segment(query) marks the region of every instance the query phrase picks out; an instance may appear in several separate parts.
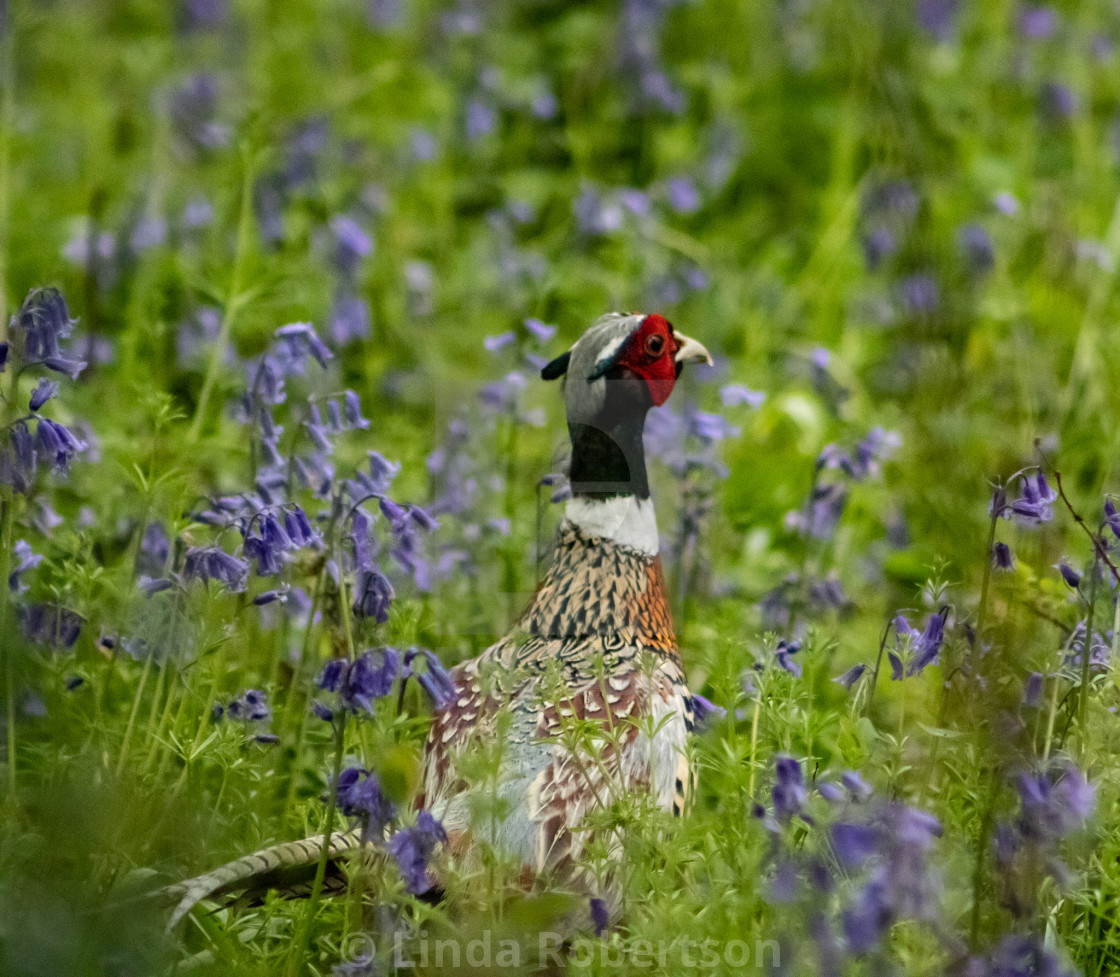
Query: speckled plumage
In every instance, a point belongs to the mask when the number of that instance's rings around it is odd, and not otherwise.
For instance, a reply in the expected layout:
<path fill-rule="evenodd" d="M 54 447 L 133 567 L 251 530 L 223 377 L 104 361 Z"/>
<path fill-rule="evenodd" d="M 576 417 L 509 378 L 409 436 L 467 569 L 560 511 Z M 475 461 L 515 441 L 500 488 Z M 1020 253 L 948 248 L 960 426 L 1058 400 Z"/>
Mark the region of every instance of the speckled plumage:
<path fill-rule="evenodd" d="M 581 823 L 591 810 L 608 806 L 622 791 L 647 790 L 656 804 L 679 815 L 685 809 L 691 789 L 686 739 L 693 724 L 692 707 L 674 634 L 659 558 L 587 533 L 565 521 L 558 532 L 555 558 L 536 594 L 511 633 L 479 656 L 454 669 L 455 699 L 434 721 L 425 753 L 424 804 L 445 823 L 454 849 L 463 850 L 478 833 L 508 854 L 518 856 L 530 872 L 553 871 L 571 875 L 585 843 Z M 494 786 L 468 784 L 457 769 L 460 755 L 503 736 L 501 770 Z M 472 793 L 496 789 L 508 815 L 479 833 L 471 824 Z"/>

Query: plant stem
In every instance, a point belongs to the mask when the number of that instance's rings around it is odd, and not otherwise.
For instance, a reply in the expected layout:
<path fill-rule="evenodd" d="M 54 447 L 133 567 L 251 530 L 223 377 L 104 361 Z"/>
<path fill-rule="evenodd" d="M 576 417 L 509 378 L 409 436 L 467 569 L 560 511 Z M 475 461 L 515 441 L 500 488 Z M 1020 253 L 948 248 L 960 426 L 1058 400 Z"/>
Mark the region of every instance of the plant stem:
<path fill-rule="evenodd" d="M 288 977 L 298 977 L 304 963 L 304 957 L 311 924 L 320 899 L 330 852 L 330 846 L 337 806 L 336 786 L 340 776 L 344 750 L 344 737 L 347 712 L 340 708 L 335 726 L 334 754 L 331 778 L 328 787 L 328 804 L 324 824 L 322 845 L 307 908 L 292 946 L 287 969 Z"/>
<path fill-rule="evenodd" d="M 1083 642 L 1081 669 L 1081 687 L 1080 691 L 1078 717 L 1083 753 L 1087 751 L 1088 741 L 1087 733 L 1088 699 L 1090 684 L 1090 663 L 1093 638 L 1093 629 L 1095 606 L 1099 569 L 1099 559 L 1095 556 L 1092 568 L 1092 577 L 1090 583 L 1089 604 L 1086 621 L 1086 630 Z"/>
<path fill-rule="evenodd" d="M 252 223 L 252 192 L 255 170 L 249 151 L 245 150 L 243 154 L 243 175 L 241 193 L 240 212 L 230 284 L 218 335 L 211 350 L 206 372 L 193 419 L 187 435 L 188 444 L 192 444 L 197 441 L 206 418 L 207 410 L 230 338 L 233 322 L 244 301 L 243 288 L 243 279 Z"/>
<path fill-rule="evenodd" d="M 15 53 L 14 11 L 5 11 L 8 23 L 4 24 L 3 53 L 2 100 L 0 104 L 0 341 L 8 341 L 8 257 L 10 234 L 10 148 L 14 117 Z M 11 570 L 11 556 L 15 498 L 11 487 L 5 486 L 0 501 L 0 646 L 3 650 L 4 665 L 3 672 L 6 689 L 6 727 L 9 798 L 14 799 L 17 782 L 14 669 L 15 641 L 10 616 L 10 595 L 7 583 Z M 5 420 L 11 419 L 18 376 L 18 364 L 13 362 L 9 364 L 9 393 Z"/>

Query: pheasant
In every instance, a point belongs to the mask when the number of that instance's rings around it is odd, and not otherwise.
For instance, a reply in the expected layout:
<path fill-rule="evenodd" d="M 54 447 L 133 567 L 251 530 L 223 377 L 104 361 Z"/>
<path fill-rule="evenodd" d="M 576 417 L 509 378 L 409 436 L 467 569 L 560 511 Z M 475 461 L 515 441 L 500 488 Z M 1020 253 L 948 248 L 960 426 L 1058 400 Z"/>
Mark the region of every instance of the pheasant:
<path fill-rule="evenodd" d="M 712 362 L 707 350 L 656 314 L 609 314 L 600 318 L 570 349 L 541 370 L 545 381 L 562 377 L 571 448 L 570 497 L 557 532 L 553 560 L 534 596 L 510 633 L 479 655 L 452 670 L 453 692 L 445 708 L 437 712 L 425 747 L 420 805 L 442 824 L 451 856 L 470 857 L 480 839 L 516 861 L 529 879 L 548 874 L 577 881 L 590 832 L 584 830 L 588 815 L 609 806 L 622 792 L 645 791 L 656 805 L 677 815 L 684 813 L 693 787 L 686 742 L 696 719 L 676 640 L 658 553 L 659 540 L 643 451 L 643 429 L 648 409 L 666 402 L 686 362 Z M 320 858 L 321 836 L 266 849 L 175 888 L 175 922 L 202 898 L 290 878 Z M 499 744 L 497 788 L 471 786 L 458 762 L 475 747 Z M 500 816 L 472 826 L 473 799 L 479 790 L 496 791 Z M 330 841 L 331 857 L 341 856 L 361 843 L 360 832 L 337 832 Z"/>

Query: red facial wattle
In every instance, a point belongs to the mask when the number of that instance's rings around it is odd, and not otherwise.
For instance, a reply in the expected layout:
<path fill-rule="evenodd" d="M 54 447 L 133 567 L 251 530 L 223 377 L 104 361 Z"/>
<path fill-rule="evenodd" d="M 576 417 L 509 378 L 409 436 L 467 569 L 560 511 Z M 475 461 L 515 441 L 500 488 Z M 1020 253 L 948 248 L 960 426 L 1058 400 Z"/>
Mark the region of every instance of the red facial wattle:
<path fill-rule="evenodd" d="M 652 314 L 645 317 L 639 327 L 629 338 L 616 363 L 645 380 L 654 405 L 659 406 L 665 403 L 671 393 L 680 371 L 675 356 L 680 347 L 674 335 L 672 327 L 663 316 Z"/>

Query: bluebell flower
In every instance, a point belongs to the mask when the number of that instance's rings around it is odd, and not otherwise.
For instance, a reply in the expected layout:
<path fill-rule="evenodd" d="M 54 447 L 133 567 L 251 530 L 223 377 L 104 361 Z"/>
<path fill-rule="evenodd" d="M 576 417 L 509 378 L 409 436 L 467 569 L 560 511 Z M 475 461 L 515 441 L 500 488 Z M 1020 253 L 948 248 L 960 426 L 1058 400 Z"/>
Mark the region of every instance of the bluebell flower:
<path fill-rule="evenodd" d="M 706 730 L 725 717 L 727 713 L 726 709 L 713 703 L 703 696 L 696 693 L 691 693 L 691 702 L 696 730 L 701 731 Z"/>
<path fill-rule="evenodd" d="M 272 715 L 271 710 L 267 704 L 265 693 L 259 690 L 250 689 L 228 702 L 224 713 L 231 719 L 257 723 L 268 721 Z"/>
<path fill-rule="evenodd" d="M 898 298 L 904 312 L 912 318 L 927 319 L 937 313 L 941 305 L 941 290 L 936 278 L 931 273 L 915 273 L 902 279 L 898 286 Z"/>
<path fill-rule="evenodd" d="M 171 579 L 163 578 L 154 578 L 142 575 L 137 579 L 137 585 L 140 591 L 146 596 L 151 596 L 171 588 L 175 585 Z"/>
<path fill-rule="evenodd" d="M 322 343 L 311 323 L 293 323 L 276 329 L 275 336 L 284 342 L 293 361 L 298 362 L 306 355 L 312 356 L 321 367 L 325 368 L 328 361 L 333 358 L 333 353 Z"/>
<path fill-rule="evenodd" d="M 498 122 L 497 114 L 491 105 L 477 97 L 467 100 L 465 126 L 467 140 L 474 141 L 492 134 L 497 130 Z"/>
<path fill-rule="evenodd" d="M 29 543 L 21 539 L 16 542 L 13 551 L 13 563 L 8 582 L 10 591 L 14 593 L 22 593 L 28 589 L 27 585 L 22 582 L 21 575 L 27 571 L 36 567 L 41 563 L 43 557 L 33 552 Z"/>
<path fill-rule="evenodd" d="M 814 489 L 810 500 L 807 524 L 804 528 L 808 535 L 817 539 L 828 539 L 832 537 L 847 502 L 848 490 L 843 484 L 838 482 L 828 485 L 817 485 Z"/>
<path fill-rule="evenodd" d="M 917 21 L 920 27 L 937 40 L 943 42 L 950 40 L 954 36 L 960 5 L 960 0 L 919 0 L 917 11 Z"/>
<path fill-rule="evenodd" d="M 387 846 L 397 863 L 408 890 L 417 895 L 427 891 L 435 884 L 428 872 L 428 863 L 438 844 L 448 839 L 442 824 L 427 811 L 421 810 L 415 825 L 397 832 L 390 838 Z"/>
<path fill-rule="evenodd" d="M 666 196 L 670 207 L 679 214 L 686 215 L 691 215 L 697 212 L 702 204 L 702 200 L 694 182 L 689 177 L 673 177 L 668 180 L 666 186 Z"/>
<path fill-rule="evenodd" d="M 1095 806 L 1095 789 L 1076 766 L 1066 763 L 1049 772 L 1033 774 L 1023 772 L 1015 779 L 1022 806 L 1019 827 L 1025 838 L 1041 841 L 1057 841 L 1080 829 L 1093 813 Z"/>
<path fill-rule="evenodd" d="M 57 394 L 59 387 L 59 383 L 55 381 L 51 381 L 45 378 L 40 378 L 30 398 L 29 405 L 30 412 L 37 412 L 43 405 Z"/>
<path fill-rule="evenodd" d="M 36 437 L 37 447 L 55 472 L 64 473 L 68 470 L 71 461 L 75 455 L 88 447 L 87 443 L 79 439 L 65 426 L 44 417 L 39 417 L 37 422 Z"/>
<path fill-rule="evenodd" d="M 720 398 L 724 406 L 728 407 L 746 404 L 753 408 L 758 408 L 765 401 L 766 393 L 753 391 L 741 384 L 727 384 L 720 388 Z"/>
<path fill-rule="evenodd" d="M 199 153 L 206 153 L 225 146 L 229 138 L 229 128 L 217 120 L 219 91 L 218 82 L 214 75 L 207 73 L 197 73 L 188 77 L 170 96 L 170 114 L 177 134 L 189 148 Z"/>
<path fill-rule="evenodd" d="M 775 758 L 776 779 L 771 792 L 775 816 L 781 821 L 787 821 L 799 813 L 808 799 L 801 766 L 797 760 L 789 756 L 781 755 Z"/>
<path fill-rule="evenodd" d="M 483 344 L 485 349 L 489 352 L 496 352 L 515 342 L 516 336 L 515 331 L 509 330 L 505 332 L 491 336 L 484 337 Z"/>
<path fill-rule="evenodd" d="M 253 604 L 257 606 L 265 606 L 274 602 L 285 603 L 287 599 L 288 590 L 281 588 L 262 592 L 253 598 Z"/>
<path fill-rule="evenodd" d="M 914 647 L 913 654 L 907 673 L 908 676 L 918 675 L 929 665 L 937 660 L 944 638 L 944 616 L 941 612 L 930 616 L 923 632 L 919 635 Z"/>
<path fill-rule="evenodd" d="M 412 647 L 404 654 L 403 678 L 414 677 L 431 698 L 436 711 L 440 711 L 450 704 L 456 694 L 456 685 L 451 675 L 433 652 L 428 649 Z M 418 662 L 422 662 L 424 667 L 417 669 Z"/>
<path fill-rule="evenodd" d="M 1034 524 L 1050 521 L 1053 517 L 1052 504 L 1058 497 L 1058 493 L 1050 487 L 1042 470 L 1032 475 L 1024 475 L 1021 479 L 1021 496 L 1005 507 L 1001 513 L 1006 518 L 1015 518 L 1026 524 Z"/>
<path fill-rule="evenodd" d="M 1079 100 L 1075 93 L 1066 84 L 1051 80 L 1043 83 L 1039 92 L 1039 106 L 1042 113 L 1053 122 L 1064 122 L 1070 119 L 1077 111 L 1079 107 Z"/>
<path fill-rule="evenodd" d="M 370 425 L 370 421 L 362 416 L 360 399 L 354 391 L 347 389 L 343 393 L 346 423 L 349 429 L 367 429 Z"/>
<path fill-rule="evenodd" d="M 328 318 L 328 332 L 331 339 L 338 347 L 368 339 L 372 330 L 372 318 L 368 302 L 347 288 L 342 288 L 335 295 Z"/>
<path fill-rule="evenodd" d="M 842 867 L 849 872 L 858 871 L 877 850 L 879 841 L 879 833 L 872 826 L 861 823 L 838 822 L 832 825 L 829 830 L 832 847 Z"/>
<path fill-rule="evenodd" d="M 1106 498 L 1104 506 L 1105 523 L 1115 536 L 1120 540 L 1120 513 L 1111 498 Z"/>
<path fill-rule="evenodd" d="M 363 768 L 347 768 L 340 773 L 336 788 L 337 803 L 344 816 L 356 818 L 361 822 L 363 843 L 372 839 L 383 840 L 385 831 L 396 815 L 396 807 L 382 790 L 379 779 L 375 774 Z"/>
<path fill-rule="evenodd" d="M 958 242 L 971 272 L 977 275 L 985 274 L 994 266 L 995 258 L 995 252 L 991 237 L 981 225 L 969 223 L 961 226 L 958 232 Z"/>
<path fill-rule="evenodd" d="M 1076 590 L 1079 588 L 1082 578 L 1081 574 L 1074 570 L 1063 558 L 1059 563 L 1054 565 L 1061 575 L 1064 581 L 1071 589 Z"/>
<path fill-rule="evenodd" d="M 40 363 L 53 371 L 65 374 L 74 379 L 86 365 L 85 361 L 66 355 L 61 347 L 61 341 L 69 337 L 76 320 L 71 318 L 64 298 L 56 288 L 42 288 L 31 291 L 11 321 L 12 329 L 22 334 L 22 362 L 27 363 Z"/>
<path fill-rule="evenodd" d="M 591 897 L 589 901 L 589 908 L 590 918 L 597 938 L 602 936 L 609 925 L 609 916 L 606 902 L 602 898 L 596 897 Z"/>
<path fill-rule="evenodd" d="M 854 666 L 841 675 L 832 680 L 836 682 L 846 689 L 850 689 L 863 675 L 866 670 L 866 665 L 861 663 Z"/>
<path fill-rule="evenodd" d="M 216 28 L 222 26 L 228 18 L 228 0 L 182 0 L 180 11 L 181 23 L 186 30 L 200 30 Z"/>
<path fill-rule="evenodd" d="M 853 800 L 859 803 L 866 803 L 873 794 L 873 788 L 866 783 L 858 771 L 848 770 L 841 774 L 841 783 L 848 792 Z"/>
<path fill-rule="evenodd" d="M 884 260 L 892 255 L 897 249 L 896 239 L 894 234 L 887 226 L 879 225 L 870 229 L 861 239 L 862 248 L 866 265 L 869 271 L 875 271 L 881 266 Z"/>
<path fill-rule="evenodd" d="M 245 589 L 249 567 L 247 562 L 231 555 L 216 547 L 193 547 L 187 551 L 184 560 L 183 575 L 186 580 L 200 579 L 205 581 L 214 580 L 234 592 L 239 592 Z"/>
<path fill-rule="evenodd" d="M 1009 571 L 1014 569 L 1015 564 L 1014 557 L 1008 545 L 1002 542 L 996 542 L 993 547 L 992 556 L 992 564 L 994 569 L 1002 571 Z"/>
<path fill-rule="evenodd" d="M 336 261 L 340 271 L 345 275 L 353 275 L 357 270 L 361 261 L 373 252 L 373 243 L 368 233 L 349 215 L 339 215 L 332 218 L 330 225 L 336 241 Z"/>
<path fill-rule="evenodd" d="M 1043 40 L 1052 37 L 1058 28 L 1058 16 L 1054 9 L 1047 5 L 1024 5 L 1020 11 L 1018 27 L 1023 36 L 1032 40 Z"/>
<path fill-rule="evenodd" d="M 538 342 L 545 343 L 549 342 L 555 335 L 557 331 L 557 326 L 546 324 L 540 320 L 535 318 L 526 318 L 523 323 L 526 329 Z"/>
<path fill-rule="evenodd" d="M 51 646 L 61 650 L 68 650 L 75 644 L 80 634 L 84 619 L 74 611 L 57 604 L 31 604 L 19 607 L 18 616 L 22 632 L 28 640 L 41 645 Z"/>
<path fill-rule="evenodd" d="M 797 677 L 802 677 L 802 666 L 790 657 L 801 650 L 801 642 L 794 640 L 781 639 L 778 644 L 775 651 L 776 662 L 782 669 Z"/>
<path fill-rule="evenodd" d="M 1024 684 L 1024 688 L 1022 696 L 1022 704 L 1029 708 L 1036 708 L 1040 705 L 1042 696 L 1044 681 L 1044 677 L 1042 673 L 1038 672 L 1031 672 Z"/>

